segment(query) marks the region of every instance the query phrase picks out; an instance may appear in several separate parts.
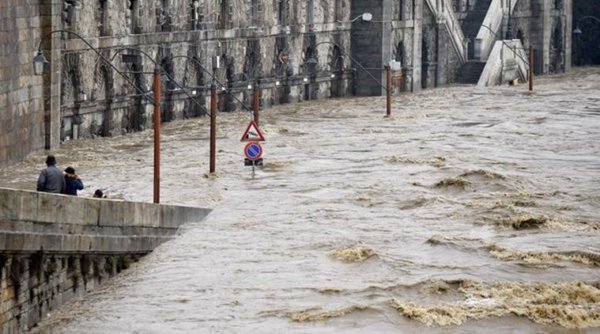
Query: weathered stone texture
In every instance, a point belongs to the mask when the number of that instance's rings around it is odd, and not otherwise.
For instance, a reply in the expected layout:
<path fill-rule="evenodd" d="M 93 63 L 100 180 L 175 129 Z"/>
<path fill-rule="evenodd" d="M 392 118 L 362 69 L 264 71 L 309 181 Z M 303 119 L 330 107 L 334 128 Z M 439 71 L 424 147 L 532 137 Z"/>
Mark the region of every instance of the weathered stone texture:
<path fill-rule="evenodd" d="M 213 57 L 220 56 L 220 66 L 213 74 L 219 83 L 219 111 L 239 110 L 251 106 L 252 92 L 247 89 L 260 81 L 262 106 L 352 94 L 379 95 L 385 82 L 383 68 L 391 60 L 401 61 L 402 90 L 415 91 L 454 82 L 461 62 L 446 31 L 430 7 L 442 4 L 440 0 L 334 0 L 275 1 L 257 0 L 177 0 L 79 1 L 68 11 L 70 4 L 66 1 L 4 0 L 0 12 L 0 120 L 23 118 L 18 122 L 2 122 L 0 128 L 0 165 L 21 159 L 31 150 L 56 148 L 63 141 L 80 138 L 118 135 L 151 127 L 153 120 L 152 74 L 156 61 L 163 71 L 161 119 L 165 121 L 205 115 L 209 102 Z M 562 9 L 553 9 L 550 0 L 519 0 L 512 20 L 515 33 L 519 31 L 526 47 L 530 40 L 538 52 L 539 73 L 567 70 L 570 59 L 570 1 L 564 1 Z M 33 76 L 31 61 L 43 35 L 42 51 L 50 63 L 50 71 L 42 77 Z M 457 20 L 463 20 L 474 2 L 453 0 Z M 367 11 L 373 15 L 373 22 L 364 22 L 358 17 Z M 122 54 L 138 55 L 127 63 L 122 60 Z M 68 30 L 74 32 L 52 33 L 57 30 Z M 87 43 L 100 53 L 101 57 L 89 47 Z"/>
<path fill-rule="evenodd" d="M 0 188 L 0 334 L 23 333 L 37 323 L 41 318 L 67 301 L 92 289 L 104 280 L 125 268 L 140 256 L 148 253 L 160 244 L 170 239 L 182 223 L 201 221 L 211 211 L 206 209 L 88 198 Z"/>
<path fill-rule="evenodd" d="M 34 53 L 34 48 L 29 48 L 32 40 L 38 37 L 39 11 L 30 1 L 7 0 L 0 3 L 0 165 L 20 159 L 30 152 L 42 146 L 43 136 L 39 114 L 42 106 L 39 92 L 41 91 L 41 80 L 32 77 L 31 60 Z"/>

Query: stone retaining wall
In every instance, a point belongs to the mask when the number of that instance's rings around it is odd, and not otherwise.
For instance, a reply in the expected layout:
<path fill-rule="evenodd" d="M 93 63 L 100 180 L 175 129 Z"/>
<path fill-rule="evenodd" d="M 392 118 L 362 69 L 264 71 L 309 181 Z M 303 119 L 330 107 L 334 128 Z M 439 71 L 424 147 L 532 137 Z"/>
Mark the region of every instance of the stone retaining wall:
<path fill-rule="evenodd" d="M 78 197 L 0 188 L 0 333 L 11 334 L 26 331 L 40 321 L 47 314 L 72 298 L 82 295 L 129 266 L 133 261 L 150 252 L 160 244 L 172 238 L 181 224 L 200 221 L 209 213 L 208 209 Z"/>

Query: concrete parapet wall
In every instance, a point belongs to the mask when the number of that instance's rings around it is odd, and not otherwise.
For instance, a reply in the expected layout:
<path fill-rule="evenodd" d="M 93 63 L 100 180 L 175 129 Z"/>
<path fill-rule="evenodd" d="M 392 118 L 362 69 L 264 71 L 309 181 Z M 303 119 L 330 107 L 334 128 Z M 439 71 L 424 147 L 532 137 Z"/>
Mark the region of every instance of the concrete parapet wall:
<path fill-rule="evenodd" d="M 32 327 L 48 313 L 74 297 L 80 296 L 129 266 L 131 262 L 148 253 L 162 243 L 172 238 L 182 224 L 201 221 L 209 213 L 209 209 L 80 197 L 20 190 L 0 188 L 0 334 L 22 333 Z"/>
<path fill-rule="evenodd" d="M 524 81 L 528 80 L 528 56 L 525 52 L 522 44 L 520 40 L 517 39 L 513 40 L 502 40 L 496 42 L 489 56 L 489 58 L 478 82 L 478 86 L 486 86 L 501 85 L 516 79 Z"/>

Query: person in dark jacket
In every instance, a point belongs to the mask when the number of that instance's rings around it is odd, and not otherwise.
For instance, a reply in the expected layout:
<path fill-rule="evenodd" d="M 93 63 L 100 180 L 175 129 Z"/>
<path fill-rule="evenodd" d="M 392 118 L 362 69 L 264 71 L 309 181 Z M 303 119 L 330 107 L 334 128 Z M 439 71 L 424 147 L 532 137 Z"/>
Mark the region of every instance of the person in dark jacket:
<path fill-rule="evenodd" d="M 103 193 L 104 192 L 100 189 L 96 189 L 93 195 L 93 198 L 107 198 L 107 195 Z"/>
<path fill-rule="evenodd" d="M 77 191 L 80 190 L 84 189 L 84 186 L 82 181 L 78 175 L 75 172 L 74 168 L 69 166 L 65 169 L 65 173 L 66 173 L 64 177 L 66 183 L 65 194 L 70 195 L 77 196 Z"/>
<path fill-rule="evenodd" d="M 63 193 L 65 190 L 65 180 L 63 172 L 56 166 L 56 158 L 52 155 L 48 155 L 46 159 L 46 163 L 47 167 L 41 171 L 37 181 L 37 190 L 42 192 L 57 193 Z"/>

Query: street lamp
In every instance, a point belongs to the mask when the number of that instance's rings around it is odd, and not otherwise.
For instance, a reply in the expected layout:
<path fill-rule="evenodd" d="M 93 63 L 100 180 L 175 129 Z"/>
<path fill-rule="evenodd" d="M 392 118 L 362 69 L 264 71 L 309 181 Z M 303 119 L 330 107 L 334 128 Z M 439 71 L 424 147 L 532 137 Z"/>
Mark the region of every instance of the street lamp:
<path fill-rule="evenodd" d="M 210 119 L 210 159 L 209 172 L 214 173 L 216 169 L 216 126 L 217 104 L 216 82 L 221 86 L 221 91 L 226 92 L 226 87 L 215 77 L 214 73 L 220 66 L 220 57 L 216 55 L 213 59 L 213 71 L 212 73 L 205 68 L 197 58 L 192 57 L 185 55 L 177 55 L 170 58 L 173 60 L 179 58 L 184 58 L 194 62 L 199 68 L 210 76 L 212 80 L 211 84 Z M 231 95 L 247 110 L 249 110 L 247 106 L 234 95 Z"/>
<path fill-rule="evenodd" d="M 214 75 L 214 71 L 220 67 L 219 55 L 213 58 L 213 74 L 204 68 L 198 59 L 184 55 L 179 55 L 177 56 L 173 56 L 172 59 L 180 58 L 184 58 L 191 61 L 195 62 L 197 66 L 210 76 L 212 78 L 210 90 L 211 94 L 210 107 L 210 141 L 209 145 L 210 149 L 209 156 L 209 173 L 214 173 L 216 170 L 216 126 L 217 104 L 217 98 L 216 87 L 215 82 L 218 82 Z"/>
<path fill-rule="evenodd" d="M 153 197 L 154 203 L 160 203 L 160 131 L 161 117 L 160 112 L 161 100 L 161 68 L 157 61 L 151 57 L 145 52 L 139 49 L 135 49 L 145 55 L 154 64 L 153 79 L 154 110 L 153 114 L 154 132 L 154 176 L 153 180 L 154 184 L 153 190 Z M 131 62 L 135 61 L 136 55 L 129 55 L 125 54 L 123 57 L 124 62 Z M 114 57 L 125 49 L 123 48 L 117 50 L 111 59 L 111 61 Z M 172 80 L 168 75 L 167 73 L 168 78 Z"/>
<path fill-rule="evenodd" d="M 123 48 L 116 49 L 113 55 L 110 60 L 112 61 L 116 56 L 124 51 L 133 50 L 138 52 L 142 54 L 148 58 L 156 67 L 160 68 L 159 63 L 146 52 L 141 49 L 132 47 L 121 47 Z M 166 76 L 168 82 L 172 83 L 178 88 L 186 95 L 190 98 L 192 98 L 181 84 L 180 84 L 167 72 L 165 70 L 163 74 Z M 124 53 L 126 54 L 122 54 L 122 63 L 135 63 L 139 57 L 139 55 L 132 54 L 128 54 Z M 173 56 L 169 58 L 173 61 Z M 201 107 L 205 106 L 199 105 Z"/>
<path fill-rule="evenodd" d="M 575 34 L 576 40 L 577 59 L 577 63 L 580 67 L 582 65 L 581 54 L 581 40 L 582 30 L 581 30 L 578 25 L 573 32 L 574 36 Z"/>
<path fill-rule="evenodd" d="M 362 21 L 369 22 L 372 20 L 372 14 L 368 12 L 366 12 L 356 17 L 349 22 L 354 22 L 358 20 L 358 19 L 362 19 Z"/>
<path fill-rule="evenodd" d="M 597 22 L 595 23 L 600 23 L 600 19 L 594 16 L 583 16 L 577 20 L 576 27 L 573 31 L 573 33 L 576 37 L 577 41 L 577 49 L 579 61 L 579 65 L 582 65 L 581 48 L 581 37 L 583 33 L 582 29 L 581 28 L 581 23 L 586 20 L 591 20 Z"/>
<path fill-rule="evenodd" d="M 42 51 L 38 50 L 37 54 L 33 59 L 33 63 L 34 75 L 42 75 L 47 71 L 49 64 L 49 63 L 44 56 Z"/>
<path fill-rule="evenodd" d="M 49 63 L 44 56 L 41 50 L 41 45 L 44 39 L 48 38 L 52 34 L 61 32 L 72 34 L 78 38 L 101 59 L 117 73 L 120 75 L 139 92 L 154 105 L 154 182 L 153 186 L 154 198 L 153 196 L 154 203 L 160 203 L 160 68 L 156 65 L 154 72 L 154 99 L 152 99 L 145 94 L 140 87 L 131 82 L 129 78 L 124 73 L 119 70 L 83 37 L 73 31 L 65 30 L 55 30 L 50 32 L 41 38 L 38 48 L 38 52 L 33 61 L 34 73 L 41 76 L 48 68 Z"/>

